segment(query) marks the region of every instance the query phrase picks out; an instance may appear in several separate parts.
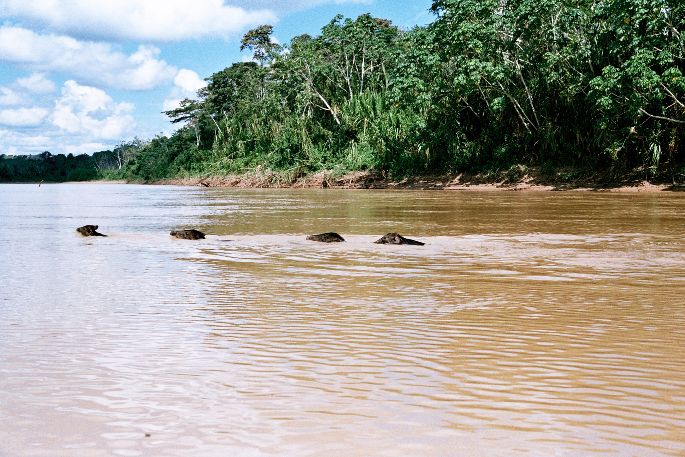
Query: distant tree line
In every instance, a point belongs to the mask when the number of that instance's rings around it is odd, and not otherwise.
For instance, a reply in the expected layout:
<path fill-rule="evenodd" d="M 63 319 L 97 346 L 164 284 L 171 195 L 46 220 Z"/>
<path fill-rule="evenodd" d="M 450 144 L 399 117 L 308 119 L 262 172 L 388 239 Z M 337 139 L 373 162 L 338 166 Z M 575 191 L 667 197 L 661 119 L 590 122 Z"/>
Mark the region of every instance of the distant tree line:
<path fill-rule="evenodd" d="M 96 152 L 91 155 L 85 154 L 75 155 L 53 154 L 48 151 L 35 155 L 0 155 L 0 182 L 50 182 L 83 181 L 97 179 L 118 178 L 123 177 L 126 163 L 131 159 L 134 154 L 142 150 L 143 143 L 139 140 L 136 140 L 121 144 L 112 150 L 108 150 Z"/>
<path fill-rule="evenodd" d="M 28 156 L 24 155 L 10 156 L 0 155 L 0 182 L 29 182 L 44 181 L 49 182 L 72 181 L 82 181 L 96 178 L 96 172 L 93 166 L 93 157 L 85 154 L 76 156 L 63 154 L 53 155 L 47 151 L 40 154 Z"/>
<path fill-rule="evenodd" d="M 317 36 L 301 35 L 282 47 L 272 37 L 272 26 L 263 25 L 245 34 L 240 47 L 253 53 L 254 61 L 234 64 L 208 77 L 208 86 L 199 91 L 197 100 L 184 100 L 177 109 L 166 112 L 172 122 L 181 125 L 175 134 L 133 144 L 114 170 L 123 178 L 152 180 L 183 175 L 222 174 L 245 171 L 260 166 L 299 175 L 321 170 L 372 170 L 396 176 L 442 172 L 473 171 L 522 164 L 556 167 L 571 166 L 602 170 L 625 170 L 642 166 L 650 175 L 666 170 L 681 170 L 685 155 L 685 1 L 676 0 L 434 0 L 431 9 L 436 18 L 431 24 L 405 31 L 386 20 L 365 15 L 350 20 L 337 15 Z"/>

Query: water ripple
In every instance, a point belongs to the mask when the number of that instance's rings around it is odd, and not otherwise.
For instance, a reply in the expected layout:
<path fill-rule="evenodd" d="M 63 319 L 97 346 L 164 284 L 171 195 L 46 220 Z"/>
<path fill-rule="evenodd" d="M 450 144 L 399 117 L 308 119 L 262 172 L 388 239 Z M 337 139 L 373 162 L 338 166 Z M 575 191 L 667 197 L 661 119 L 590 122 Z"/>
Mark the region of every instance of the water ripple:
<path fill-rule="evenodd" d="M 125 186 L 45 186 L 53 195 L 11 186 L 0 197 L 0 246 L 3 283 L 0 295 L 0 456 L 164 456 L 374 455 L 573 456 L 604 455 L 676 456 L 685 454 L 685 317 L 685 245 L 681 236 L 683 202 L 677 198 L 630 197 L 597 195 L 576 196 L 465 195 L 440 193 L 253 191 Z M 392 227 L 427 243 L 425 247 L 381 246 L 372 242 Z M 169 238 L 168 229 L 195 225 L 211 235 L 198 244 Z M 77 237 L 72 229 L 85 219 L 98 221 L 110 237 L 90 240 Z M 305 241 L 306 234 L 334 228 L 344 234 L 347 243 L 326 245 Z"/>

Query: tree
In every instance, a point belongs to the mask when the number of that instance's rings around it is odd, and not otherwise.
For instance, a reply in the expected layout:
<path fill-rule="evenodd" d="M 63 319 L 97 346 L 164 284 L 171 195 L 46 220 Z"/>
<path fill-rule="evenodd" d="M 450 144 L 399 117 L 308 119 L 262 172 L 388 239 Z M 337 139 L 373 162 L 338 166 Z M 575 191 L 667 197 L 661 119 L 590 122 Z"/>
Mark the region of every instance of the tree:
<path fill-rule="evenodd" d="M 281 46 L 272 40 L 273 26 L 269 25 L 262 25 L 247 32 L 241 40 L 241 51 L 247 49 L 253 52 L 254 59 L 259 62 L 262 67 L 272 61 L 281 49 Z"/>
<path fill-rule="evenodd" d="M 207 117 L 204 103 L 199 101 L 189 99 L 185 98 L 179 103 L 179 107 L 164 112 L 165 115 L 170 118 L 172 123 L 186 123 L 195 132 L 196 147 L 199 147 L 201 142 L 201 126 L 204 119 L 206 121 Z"/>
<path fill-rule="evenodd" d="M 615 159 L 622 155 L 629 161 L 633 155 L 638 157 L 654 171 L 659 164 L 662 154 L 667 153 L 667 158 L 670 162 L 679 150 L 685 147 L 683 140 L 685 128 L 685 59 L 685 6 L 683 2 L 672 0 L 617 0 L 597 5 L 595 21 L 601 26 L 596 38 L 604 50 L 600 56 L 605 65 L 591 83 L 591 98 L 602 114 L 601 125 L 609 132 L 611 141 L 608 145 L 608 151 Z"/>

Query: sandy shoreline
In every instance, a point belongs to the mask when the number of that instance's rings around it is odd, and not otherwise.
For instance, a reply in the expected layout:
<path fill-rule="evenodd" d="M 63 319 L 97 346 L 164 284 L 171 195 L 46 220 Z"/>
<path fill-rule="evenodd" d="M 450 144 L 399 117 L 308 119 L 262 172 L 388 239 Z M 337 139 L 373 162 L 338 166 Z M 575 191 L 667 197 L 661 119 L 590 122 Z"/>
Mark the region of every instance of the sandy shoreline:
<path fill-rule="evenodd" d="M 366 172 L 357 172 L 335 177 L 332 173 L 322 172 L 293 179 L 282 173 L 256 170 L 258 171 L 237 175 L 175 178 L 149 182 L 140 182 L 121 180 L 70 181 L 61 183 L 44 182 L 40 185 L 69 184 L 87 185 L 92 184 L 139 184 L 189 186 L 212 188 L 230 188 L 309 189 L 377 189 L 400 190 L 429 190 L 479 192 L 585 192 L 640 193 L 685 192 L 685 183 L 674 184 L 665 182 L 625 178 L 619 181 L 613 181 L 600 177 L 589 177 L 573 180 L 556 179 L 533 174 L 524 174 L 515 180 L 505 179 L 496 179 L 491 175 L 446 175 L 413 177 L 400 180 L 389 179 L 377 174 Z M 38 182 L 7 183 L 10 184 L 38 185 Z"/>
<path fill-rule="evenodd" d="M 278 173 L 268 172 L 258 172 L 241 175 L 216 176 L 172 179 L 157 181 L 151 184 L 210 187 L 241 188 L 302 188 L 319 189 L 323 188 L 344 189 L 383 189 L 416 190 L 472 191 L 483 192 L 544 192 L 559 191 L 633 193 L 648 193 L 685 191 L 685 184 L 672 184 L 637 180 L 614 183 L 598 179 L 594 181 L 590 179 L 571 181 L 543 179 L 526 174 L 516 181 L 501 180 L 497 181 L 479 176 L 450 175 L 417 177 L 400 180 L 387 179 L 377 175 L 364 172 L 357 172 L 334 178 L 330 173 L 322 172 L 291 180 Z"/>

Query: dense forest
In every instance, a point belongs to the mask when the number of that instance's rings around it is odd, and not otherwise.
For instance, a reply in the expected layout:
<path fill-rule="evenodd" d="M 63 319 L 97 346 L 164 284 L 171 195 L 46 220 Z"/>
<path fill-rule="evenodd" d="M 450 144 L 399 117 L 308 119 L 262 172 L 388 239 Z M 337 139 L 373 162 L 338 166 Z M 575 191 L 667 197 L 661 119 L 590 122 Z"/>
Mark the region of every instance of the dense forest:
<path fill-rule="evenodd" d="M 62 154 L 54 155 L 48 151 L 35 155 L 20 155 L 10 156 L 0 155 L 0 182 L 37 182 L 41 181 L 52 182 L 75 181 L 85 181 L 113 176 L 123 170 L 123 153 L 131 145 L 123 145 L 112 151 L 102 151 L 96 152 L 91 155 L 83 154 L 75 156 L 71 154 L 66 155 Z M 135 145 L 141 145 L 137 141 Z"/>
<path fill-rule="evenodd" d="M 195 100 L 184 100 L 179 108 L 165 113 L 180 127 L 172 136 L 130 142 L 91 158 L 91 175 L 149 181 L 172 177 L 216 175 L 245 172 L 260 167 L 296 177 L 321 170 L 343 173 L 356 170 L 368 170 L 394 177 L 412 175 L 505 169 L 516 164 L 554 169 L 565 167 L 622 173 L 639 168 L 650 176 L 661 174 L 682 180 L 685 155 L 685 2 L 680 0 L 434 0 L 431 9 L 436 19 L 427 26 L 402 31 L 386 20 L 363 15 L 353 20 L 337 16 L 316 36 L 302 35 L 281 46 L 272 38 L 272 27 L 266 24 L 246 33 L 240 47 L 253 53 L 254 61 L 234 64 L 206 78 L 208 83 Z M 11 173 L 0 166 L 0 179 L 11 179 Z M 65 160 L 57 156 L 49 158 L 56 163 Z M 68 179 L 73 170 L 59 176 Z"/>

